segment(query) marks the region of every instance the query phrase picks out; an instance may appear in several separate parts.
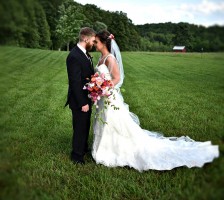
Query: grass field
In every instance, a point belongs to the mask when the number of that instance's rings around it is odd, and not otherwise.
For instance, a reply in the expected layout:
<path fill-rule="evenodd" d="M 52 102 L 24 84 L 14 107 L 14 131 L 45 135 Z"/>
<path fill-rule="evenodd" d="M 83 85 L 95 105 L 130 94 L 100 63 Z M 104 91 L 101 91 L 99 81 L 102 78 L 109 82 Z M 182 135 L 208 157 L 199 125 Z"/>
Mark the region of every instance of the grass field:
<path fill-rule="evenodd" d="M 11 47 L 0 47 L 0 92 L 1 96 L 0 107 L 1 111 L 0 116 L 1 135 L 0 146 L 0 199 L 4 200 L 15 199 L 21 200 L 32 199 L 45 200 L 88 199 L 118 200 L 167 199 L 212 199 L 216 200 L 224 198 L 224 57 L 224 53 L 202 54 L 189 53 L 185 54 L 138 52 L 122 52 L 125 70 L 124 95 L 125 102 L 130 105 L 130 110 L 139 116 L 142 128 L 163 133 L 167 136 L 176 136 L 187 135 L 196 140 L 204 141 L 211 140 L 213 144 L 218 144 L 220 149 L 220 157 L 210 164 L 206 164 L 203 168 L 177 168 L 171 171 L 149 171 L 141 173 L 133 169 L 121 168 L 109 168 L 95 164 L 90 155 L 86 156 L 86 166 L 74 166 L 69 159 L 71 148 L 72 127 L 70 110 L 63 108 L 67 93 L 67 76 L 65 62 L 67 52 L 28 49 Z M 93 53 L 95 64 L 99 54 Z M 92 129 L 88 143 L 92 144 Z"/>

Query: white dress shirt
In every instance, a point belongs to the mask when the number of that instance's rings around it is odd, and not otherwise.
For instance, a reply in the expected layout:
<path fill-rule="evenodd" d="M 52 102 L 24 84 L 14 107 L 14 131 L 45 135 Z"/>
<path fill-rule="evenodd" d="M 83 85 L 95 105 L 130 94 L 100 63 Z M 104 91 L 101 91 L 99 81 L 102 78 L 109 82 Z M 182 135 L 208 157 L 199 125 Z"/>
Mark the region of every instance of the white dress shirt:
<path fill-rule="evenodd" d="M 86 53 L 86 49 L 83 47 L 78 43 L 77 44 L 77 45 L 80 49 L 86 56 L 88 58 L 89 60 L 89 58 Z"/>

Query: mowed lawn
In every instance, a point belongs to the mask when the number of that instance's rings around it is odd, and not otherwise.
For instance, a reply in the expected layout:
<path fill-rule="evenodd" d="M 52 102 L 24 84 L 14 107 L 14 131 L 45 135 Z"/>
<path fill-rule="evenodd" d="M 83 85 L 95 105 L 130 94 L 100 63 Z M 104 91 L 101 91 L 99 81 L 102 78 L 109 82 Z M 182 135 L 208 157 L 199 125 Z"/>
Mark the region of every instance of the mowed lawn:
<path fill-rule="evenodd" d="M 1 139 L 0 146 L 0 199 L 6 200 L 11 199 L 25 200 L 30 199 L 46 200 L 89 199 L 117 200 L 168 199 L 222 199 L 224 195 L 224 67 L 224 53 L 188 53 L 184 54 L 141 52 L 122 52 L 125 72 L 124 93 L 125 102 L 129 104 L 130 110 L 139 116 L 142 128 L 163 133 L 166 136 L 178 136 L 187 135 L 196 140 L 205 141 L 209 140 L 218 145 L 220 150 L 220 157 L 210 164 L 206 164 L 203 168 L 187 168 L 183 167 L 168 171 L 155 171 L 151 170 L 141 173 L 133 169 L 123 168 L 108 168 L 101 165 L 96 165 L 89 154 L 85 157 L 86 166 L 74 166 L 69 159 L 71 149 L 72 127 L 70 110 L 63 107 L 66 99 L 67 91 L 67 76 L 65 60 L 68 53 L 55 51 L 29 49 L 12 47 L 0 47 L 0 110 Z M 93 53 L 95 65 L 100 54 Z M 88 143 L 92 145 L 92 129 Z"/>

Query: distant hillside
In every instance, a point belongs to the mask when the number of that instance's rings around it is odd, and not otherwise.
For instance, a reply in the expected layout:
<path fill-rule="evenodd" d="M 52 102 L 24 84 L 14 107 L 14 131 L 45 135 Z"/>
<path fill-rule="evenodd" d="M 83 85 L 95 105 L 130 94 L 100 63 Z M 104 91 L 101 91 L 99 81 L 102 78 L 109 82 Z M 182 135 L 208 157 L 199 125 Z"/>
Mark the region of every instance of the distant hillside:
<path fill-rule="evenodd" d="M 63 49 L 61 50 L 71 49 L 77 41 L 78 34 L 81 27 L 88 26 L 97 31 L 106 29 L 115 35 L 115 38 L 119 46 L 122 51 L 172 51 L 173 45 L 185 45 L 188 51 L 201 51 L 202 47 L 204 51 L 224 51 L 224 27 L 214 26 L 208 28 L 201 26 L 194 25 L 186 23 L 165 23 L 138 25 L 134 25 L 125 12 L 119 11 L 114 12 L 106 11 L 93 4 L 89 4 L 83 5 L 72 0 L 8 0 L 6 1 L 0 1 L 0 45 L 11 45 L 30 48 L 51 49 Z"/>
<path fill-rule="evenodd" d="M 215 25 L 207 28 L 206 27 L 182 22 L 177 24 L 169 22 L 167 23 L 149 24 L 141 25 L 137 25 L 138 32 L 146 41 L 150 41 L 152 43 L 159 43 L 161 46 L 164 45 L 172 46 L 177 45 L 182 45 L 186 46 L 188 51 L 202 51 L 202 47 L 204 51 L 224 51 L 224 27 L 218 26 Z"/>

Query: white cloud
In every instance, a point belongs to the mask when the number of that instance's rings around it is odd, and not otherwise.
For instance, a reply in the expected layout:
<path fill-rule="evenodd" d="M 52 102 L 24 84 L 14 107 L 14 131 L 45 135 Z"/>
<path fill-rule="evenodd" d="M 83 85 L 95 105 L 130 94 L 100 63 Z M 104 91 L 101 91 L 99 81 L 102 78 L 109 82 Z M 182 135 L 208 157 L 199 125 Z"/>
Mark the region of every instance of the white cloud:
<path fill-rule="evenodd" d="M 217 24 L 224 25 L 224 2 L 215 2 L 204 0 L 198 3 L 179 4 L 166 4 L 162 6 L 161 4 L 150 4 L 147 6 L 143 6 L 139 5 L 133 7 L 133 13 L 128 12 L 128 17 L 132 19 L 135 24 L 153 23 L 168 22 L 170 21 L 175 23 L 182 22 L 187 22 L 197 24 L 202 24 L 206 26 Z M 217 12 L 221 17 L 217 17 Z"/>
<path fill-rule="evenodd" d="M 197 12 L 208 15 L 211 14 L 215 12 L 224 12 L 224 2 L 219 2 L 221 3 L 209 1 L 207 0 L 203 0 L 201 3 L 197 4 L 183 4 L 180 6 L 181 10 L 189 12 Z"/>
<path fill-rule="evenodd" d="M 176 23 L 183 21 L 194 20 L 194 15 L 190 12 L 181 10 L 178 6 L 174 5 L 167 6 L 161 7 L 160 5 L 152 4 L 151 5 L 143 7 L 139 7 L 138 9 L 134 8 L 135 12 L 132 16 L 129 14 L 127 15 L 131 18 L 133 17 L 134 20 L 133 20 L 135 24 L 152 23 L 168 22 L 170 21 Z M 137 11 L 137 16 L 136 13 L 136 9 Z"/>
<path fill-rule="evenodd" d="M 79 2 L 83 4 L 89 3 L 94 4 L 101 8 L 101 9 L 113 11 L 124 11 L 133 22 L 135 24 L 155 23 L 170 22 L 176 23 L 181 22 L 187 22 L 197 24 L 201 24 L 207 26 L 211 25 L 216 24 L 224 25 L 224 1 L 218 2 L 214 0 L 206 0 L 194 1 L 197 3 L 189 3 L 189 1 L 184 1 L 186 2 L 181 4 L 179 0 L 174 0 L 169 2 L 165 1 L 143 1 L 115 0 L 111 1 L 95 0 L 93 2 L 89 0 L 80 0 Z"/>

